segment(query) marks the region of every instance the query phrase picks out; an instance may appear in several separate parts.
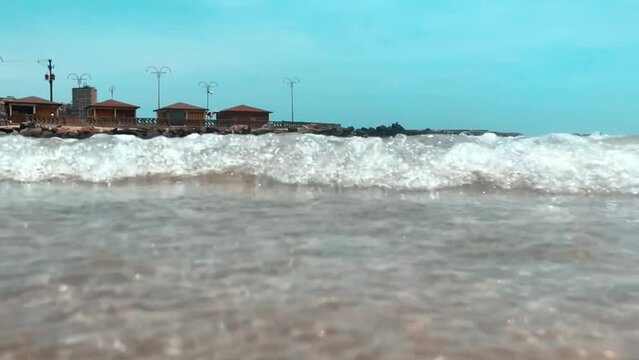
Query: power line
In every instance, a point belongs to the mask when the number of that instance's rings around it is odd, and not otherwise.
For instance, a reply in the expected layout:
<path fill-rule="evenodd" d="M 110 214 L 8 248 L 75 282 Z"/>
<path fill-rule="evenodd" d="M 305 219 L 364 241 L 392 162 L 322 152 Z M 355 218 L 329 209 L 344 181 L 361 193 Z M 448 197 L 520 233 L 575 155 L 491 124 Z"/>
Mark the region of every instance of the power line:
<path fill-rule="evenodd" d="M 161 85 L 161 77 L 162 75 L 167 73 L 171 73 L 171 69 L 169 67 L 165 66 L 158 68 L 154 66 L 149 66 L 146 70 L 147 73 L 151 73 L 156 75 L 157 79 L 157 104 L 158 104 L 157 108 L 160 109 L 160 99 L 161 91 L 160 93 Z"/>
<path fill-rule="evenodd" d="M 294 121 L 294 85 L 300 82 L 300 79 L 296 77 L 287 78 L 282 81 L 286 84 L 290 86 L 291 102 L 291 121 Z"/>
<path fill-rule="evenodd" d="M 32 59 L 13 59 L 9 58 L 4 60 L 4 63 L 13 64 L 28 63 L 32 63 L 35 61 Z M 40 63 L 40 61 L 37 62 Z M 0 62 L 2 62 L 1 60 Z"/>

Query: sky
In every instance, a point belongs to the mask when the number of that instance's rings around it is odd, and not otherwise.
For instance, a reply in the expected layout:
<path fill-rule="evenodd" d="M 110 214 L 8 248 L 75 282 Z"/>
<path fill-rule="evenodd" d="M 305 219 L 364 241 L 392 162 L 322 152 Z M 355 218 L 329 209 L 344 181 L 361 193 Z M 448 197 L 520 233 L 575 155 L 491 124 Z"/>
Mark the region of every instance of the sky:
<path fill-rule="evenodd" d="M 333 122 L 346 126 L 365 127 L 398 122 L 407 128 L 467 128 L 542 134 L 550 132 L 628 134 L 639 133 L 639 0 L 619 0 L 303 0 L 110 0 L 0 0 L 1 17 L 0 76 L 0 96 L 37 96 L 48 98 L 48 85 L 44 79 L 45 68 L 36 60 L 52 58 L 55 67 L 54 101 L 69 102 L 74 81 L 66 79 L 69 73 L 89 73 L 93 78 L 87 83 L 98 88 L 98 100 L 110 99 L 109 87 L 115 86 L 115 99 L 140 106 L 139 116 L 153 116 L 157 103 L 157 79 L 144 71 L 149 66 L 169 66 L 173 72 L 162 77 L 162 106 L 179 101 L 206 106 L 206 94 L 199 81 L 216 81 L 219 85 L 210 99 L 212 111 L 243 104 L 273 111 L 272 120 L 290 120 L 290 89 L 282 82 L 285 77 L 296 76 L 301 80 L 295 89 L 295 120 Z"/>

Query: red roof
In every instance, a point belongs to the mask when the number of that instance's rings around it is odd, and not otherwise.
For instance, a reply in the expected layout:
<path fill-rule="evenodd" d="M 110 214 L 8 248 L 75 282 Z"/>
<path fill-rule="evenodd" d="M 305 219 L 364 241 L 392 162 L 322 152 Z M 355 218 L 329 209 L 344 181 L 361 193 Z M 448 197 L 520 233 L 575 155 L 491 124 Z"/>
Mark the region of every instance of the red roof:
<path fill-rule="evenodd" d="M 273 112 L 269 111 L 249 106 L 245 105 L 240 105 L 226 109 L 218 111 L 221 112 L 252 112 L 267 113 L 271 113 Z"/>
<path fill-rule="evenodd" d="M 9 98 L 5 98 L 4 101 L 6 103 L 28 104 L 31 105 L 31 104 L 36 105 L 56 105 L 60 107 L 61 103 L 53 102 L 39 97 L 33 96 L 26 96 L 28 97 L 13 99 Z"/>
<path fill-rule="evenodd" d="M 139 107 L 134 105 L 114 100 L 110 99 L 112 100 L 108 100 L 100 102 L 94 103 L 87 107 L 88 108 L 121 108 L 138 109 Z"/>
<path fill-rule="evenodd" d="M 167 110 L 186 110 L 203 111 L 207 111 L 207 109 L 193 105 L 181 102 L 177 102 L 177 103 L 163 107 L 159 109 L 154 110 L 154 111 Z"/>

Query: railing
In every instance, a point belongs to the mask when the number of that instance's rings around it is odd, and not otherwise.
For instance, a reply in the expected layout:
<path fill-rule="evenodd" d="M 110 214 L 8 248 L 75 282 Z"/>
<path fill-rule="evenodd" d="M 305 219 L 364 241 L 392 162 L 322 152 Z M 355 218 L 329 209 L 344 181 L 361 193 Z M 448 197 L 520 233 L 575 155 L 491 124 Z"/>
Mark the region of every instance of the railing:
<path fill-rule="evenodd" d="M 247 125 L 249 128 L 254 129 L 259 128 L 263 126 L 267 126 L 271 128 L 298 128 L 305 126 L 320 128 L 340 128 L 341 124 L 327 123 L 301 122 L 289 121 L 278 121 L 256 120 L 205 120 L 205 126 L 208 127 L 227 128 L 236 125 Z"/>
<path fill-rule="evenodd" d="M 27 115 L 25 118 L 26 121 L 32 121 L 39 125 L 60 126 L 87 126 L 100 127 L 123 128 L 147 128 L 164 127 L 168 126 L 168 121 L 159 120 L 154 118 L 101 118 L 83 117 L 71 115 L 67 115 L 48 117 L 42 117 L 31 115 Z"/>
<path fill-rule="evenodd" d="M 274 122 L 269 122 L 269 126 L 277 128 L 298 128 L 304 126 L 312 126 L 324 128 L 338 128 L 342 126 L 340 124 L 328 123 L 301 122 L 289 121 L 272 121 Z"/>
<path fill-rule="evenodd" d="M 252 129 L 256 129 L 261 127 L 268 123 L 268 119 L 254 120 L 244 120 L 223 119 L 220 119 L 213 121 L 213 127 L 220 128 L 229 128 L 236 125 L 243 125 L 247 126 Z"/>
<path fill-rule="evenodd" d="M 144 118 L 100 118 L 84 117 L 73 115 L 64 115 L 49 117 L 43 117 L 32 115 L 26 115 L 25 120 L 34 122 L 39 125 L 52 126 L 76 126 L 80 127 L 84 126 L 97 127 L 122 128 L 163 128 L 167 127 L 186 128 L 200 128 L 204 127 L 213 128 L 228 128 L 234 125 L 245 125 L 252 129 L 256 129 L 266 125 L 272 128 L 298 128 L 305 126 L 320 128 L 340 128 L 339 124 L 281 121 L 268 122 L 265 120 L 214 120 L 210 119 L 202 120 L 186 120 L 184 125 L 171 125 L 168 119 Z"/>

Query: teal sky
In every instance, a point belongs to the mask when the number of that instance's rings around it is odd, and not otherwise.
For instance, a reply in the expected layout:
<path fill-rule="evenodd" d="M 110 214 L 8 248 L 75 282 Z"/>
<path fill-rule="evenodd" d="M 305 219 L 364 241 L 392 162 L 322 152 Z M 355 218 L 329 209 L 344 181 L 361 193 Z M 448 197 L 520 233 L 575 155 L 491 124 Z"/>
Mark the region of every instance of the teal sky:
<path fill-rule="evenodd" d="M 396 1 L 219 0 L 160 1 L 140 0 L 83 1 L 77 0 L 0 0 L 2 45 L 0 49 L 0 95 L 48 97 L 48 84 L 42 79 L 46 68 L 36 63 L 39 58 L 52 58 L 56 66 L 55 101 L 70 101 L 70 90 L 75 82 L 65 79 L 70 72 L 91 74 L 100 100 L 108 99 L 108 87 L 115 85 L 115 98 L 141 106 L 140 116 L 152 116 L 156 103 L 156 79 L 144 71 L 148 65 L 168 65 L 174 72 L 163 78 L 162 104 L 182 101 L 205 106 L 205 94 L 197 82 L 216 80 L 220 85 L 212 98 L 212 110 L 244 103 L 274 111 L 273 119 L 289 119 L 289 89 L 281 82 L 285 76 L 298 76 L 302 81 L 296 89 L 296 116 L 297 120 L 334 122 L 356 126 L 373 126 L 398 122 L 409 128 L 480 128 L 537 134 L 555 132 L 639 133 L 639 3 L 635 0 L 400 0 Z"/>

